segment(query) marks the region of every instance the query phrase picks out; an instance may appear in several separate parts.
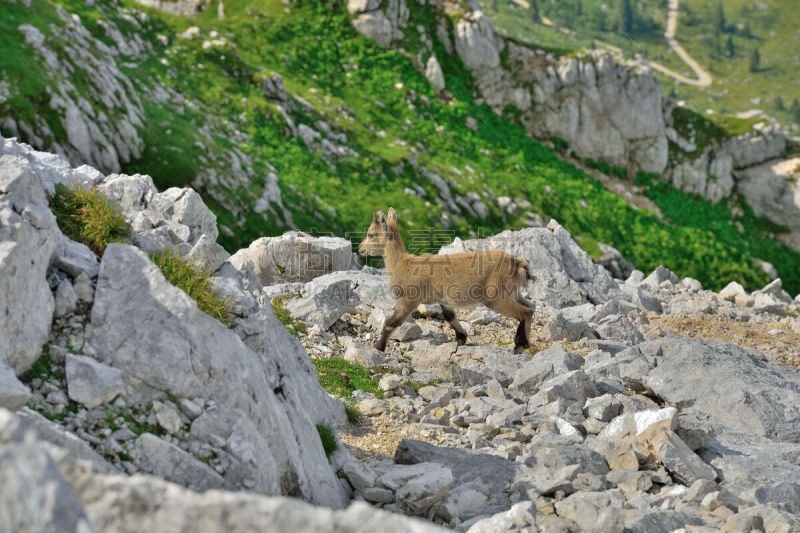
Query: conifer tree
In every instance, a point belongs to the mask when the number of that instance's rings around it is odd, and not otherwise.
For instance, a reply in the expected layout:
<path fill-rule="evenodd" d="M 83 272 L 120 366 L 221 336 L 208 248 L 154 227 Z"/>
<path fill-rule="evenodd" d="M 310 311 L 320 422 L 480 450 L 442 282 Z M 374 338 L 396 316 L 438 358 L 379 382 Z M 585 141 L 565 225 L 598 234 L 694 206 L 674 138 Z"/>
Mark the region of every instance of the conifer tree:
<path fill-rule="evenodd" d="M 714 23 L 715 29 L 721 33 L 724 33 L 726 28 L 726 23 L 723 6 L 721 2 L 719 2 L 715 14 L 714 19 Z"/>
<path fill-rule="evenodd" d="M 540 13 L 538 4 L 538 0 L 530 0 L 529 6 L 529 10 L 531 19 L 534 23 L 540 23 Z"/>
<path fill-rule="evenodd" d="M 757 72 L 760 67 L 760 52 L 758 48 L 755 48 L 751 56 L 750 60 L 750 64 L 749 68 L 750 72 Z"/>
<path fill-rule="evenodd" d="M 633 15 L 630 0 L 617 0 L 615 15 L 615 28 L 618 33 L 629 33 L 632 31 L 633 21 Z"/>

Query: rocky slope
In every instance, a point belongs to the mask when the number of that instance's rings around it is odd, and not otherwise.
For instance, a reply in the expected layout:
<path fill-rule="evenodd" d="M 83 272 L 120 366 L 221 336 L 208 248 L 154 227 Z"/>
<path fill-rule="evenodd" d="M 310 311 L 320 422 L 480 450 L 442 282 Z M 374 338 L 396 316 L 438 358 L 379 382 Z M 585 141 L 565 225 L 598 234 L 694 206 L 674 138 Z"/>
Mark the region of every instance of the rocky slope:
<path fill-rule="evenodd" d="M 514 354 L 510 345 L 514 324 L 481 308 L 461 317 L 472 339 L 458 347 L 434 309 L 425 309 L 396 331 L 385 355 L 368 346 L 392 306 L 384 272 L 368 267 L 356 270 L 349 242 L 294 233 L 257 242 L 230 257 L 214 243 L 217 221 L 193 189 L 157 191 L 148 176 L 105 175 L 89 167 L 71 168 L 64 159 L 5 139 L 0 146 L 0 253 L 2 360 L 0 367 L 0 469 L 3 473 L 4 531 L 182 531 L 189 527 L 243 531 L 267 526 L 322 531 L 423 531 L 442 523 L 473 532 L 506 530 L 667 531 L 700 527 L 726 530 L 799 531 L 800 423 L 800 295 L 793 300 L 777 281 L 749 295 L 736 283 L 715 294 L 660 267 L 647 276 L 635 270 L 624 282 L 594 263 L 557 222 L 484 240 L 457 241 L 441 252 L 502 247 L 529 261 L 539 276 L 525 290 L 538 305 L 530 354 Z M 110 245 L 99 261 L 89 249 L 62 236 L 47 205 L 55 182 L 96 187 L 121 207 L 133 231 L 130 243 Z M 361 364 L 379 377 L 383 399 L 358 390 L 354 398 L 367 418 L 362 427 L 389 427 L 392 434 L 350 438 L 341 403 L 323 391 L 310 360 L 336 356 Z M 213 285 L 229 300 L 234 315 L 230 328 L 202 313 L 182 291 L 168 284 L 146 253 L 169 248 L 211 272 Z M 757 332 L 738 345 L 681 328 L 681 316 Z M 269 299 L 292 295 L 289 312 L 308 326 L 298 342 L 277 319 Z M 342 440 L 350 445 L 326 460 L 316 425 L 342 426 Z"/>

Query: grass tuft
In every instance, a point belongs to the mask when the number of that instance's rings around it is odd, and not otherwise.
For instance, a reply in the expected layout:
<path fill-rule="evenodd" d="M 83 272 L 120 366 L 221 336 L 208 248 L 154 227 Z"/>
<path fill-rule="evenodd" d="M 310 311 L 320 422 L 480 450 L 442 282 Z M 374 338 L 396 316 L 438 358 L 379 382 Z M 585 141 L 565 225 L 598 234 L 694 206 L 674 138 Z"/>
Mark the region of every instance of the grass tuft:
<path fill-rule="evenodd" d="M 278 319 L 290 333 L 298 337 L 302 333 L 306 331 L 306 326 L 303 322 L 295 320 L 291 315 L 288 309 L 286 309 L 285 304 L 287 297 L 276 297 L 271 300 L 272 307 Z"/>
<path fill-rule="evenodd" d="M 24 383 L 29 384 L 33 379 L 38 378 L 44 382 L 49 380 L 52 372 L 52 363 L 49 352 L 49 344 L 45 344 L 41 355 L 33 364 L 29 369 L 19 376 L 20 381 Z"/>
<path fill-rule="evenodd" d="M 196 302 L 200 310 L 212 317 L 230 326 L 230 316 L 228 312 L 229 302 L 219 296 L 210 283 L 210 273 L 206 273 L 188 261 L 179 257 L 175 250 L 168 250 L 164 252 L 153 254 L 151 259 L 161 271 L 169 282 L 182 290 Z"/>
<path fill-rule="evenodd" d="M 334 432 L 330 427 L 321 424 L 317 424 L 316 427 L 320 437 L 321 442 L 327 458 L 330 462 L 330 458 L 338 449 L 338 443 Z"/>
<path fill-rule="evenodd" d="M 55 194 L 51 200 L 50 207 L 56 218 L 58 226 L 65 235 L 73 240 L 87 245 L 99 259 L 108 245 L 113 242 L 122 242 L 130 236 L 130 229 L 118 207 L 107 198 L 96 188 L 83 189 L 79 187 L 70 188 L 62 184 L 55 184 Z"/>
<path fill-rule="evenodd" d="M 348 421 L 352 424 L 357 424 L 363 419 L 363 415 L 357 407 L 357 406 L 350 404 L 345 404 L 345 411 Z"/>
<path fill-rule="evenodd" d="M 363 366 L 349 362 L 341 358 L 330 358 L 328 359 L 317 359 L 312 361 L 317 368 L 320 383 L 327 392 L 343 398 L 349 398 L 354 390 L 360 390 L 370 393 L 379 398 L 383 398 L 383 392 L 379 388 L 378 380 L 371 378 L 369 372 Z"/>

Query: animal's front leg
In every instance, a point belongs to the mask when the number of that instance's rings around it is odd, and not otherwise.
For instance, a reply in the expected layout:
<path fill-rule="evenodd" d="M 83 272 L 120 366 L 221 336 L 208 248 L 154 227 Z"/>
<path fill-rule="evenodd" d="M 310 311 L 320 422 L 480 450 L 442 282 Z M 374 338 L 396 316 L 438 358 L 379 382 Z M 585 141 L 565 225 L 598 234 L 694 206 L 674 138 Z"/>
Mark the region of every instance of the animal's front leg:
<path fill-rule="evenodd" d="M 391 317 L 387 319 L 383 327 L 381 335 L 375 343 L 375 348 L 381 351 L 385 351 L 386 344 L 390 335 L 397 327 L 403 323 L 410 314 L 414 307 L 413 305 L 408 304 L 404 305 L 398 304 L 395 309 Z"/>

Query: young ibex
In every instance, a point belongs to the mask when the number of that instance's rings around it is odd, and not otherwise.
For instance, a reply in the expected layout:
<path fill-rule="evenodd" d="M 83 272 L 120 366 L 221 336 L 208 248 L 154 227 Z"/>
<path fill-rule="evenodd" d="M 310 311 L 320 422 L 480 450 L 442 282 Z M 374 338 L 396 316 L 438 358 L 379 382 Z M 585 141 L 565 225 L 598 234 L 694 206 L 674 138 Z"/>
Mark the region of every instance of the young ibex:
<path fill-rule="evenodd" d="M 500 250 L 492 250 L 444 255 L 427 254 L 416 256 L 407 253 L 398 228 L 396 211 L 390 207 L 387 217 L 382 211 L 376 212 L 358 251 L 361 255 L 383 255 L 389 278 L 390 290 L 397 303 L 392 316 L 386 320 L 381 335 L 375 343 L 377 349 L 384 351 L 388 337 L 409 315 L 420 304 L 440 303 L 445 320 L 455 329 L 456 341 L 460 346 L 466 342 L 467 335 L 457 319 L 454 307 L 472 307 L 482 304 L 504 315 L 520 321 L 515 337 L 515 352 L 520 352 L 529 347 L 529 337 L 534 305 L 520 295 L 520 290 L 532 277 L 526 262 Z"/>

